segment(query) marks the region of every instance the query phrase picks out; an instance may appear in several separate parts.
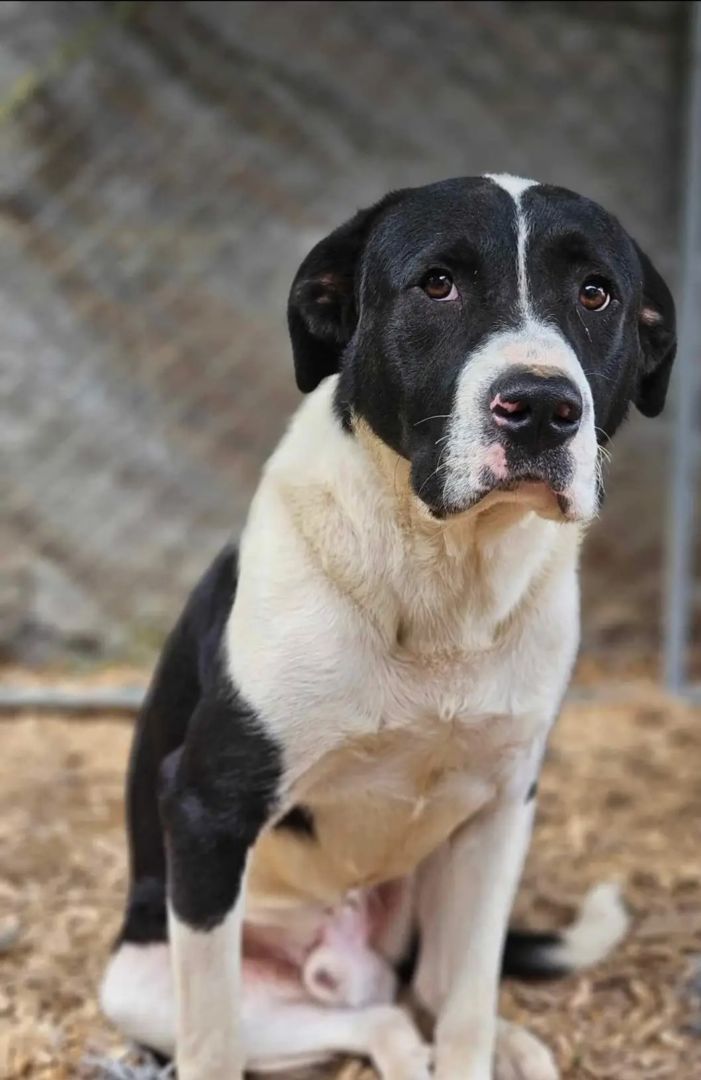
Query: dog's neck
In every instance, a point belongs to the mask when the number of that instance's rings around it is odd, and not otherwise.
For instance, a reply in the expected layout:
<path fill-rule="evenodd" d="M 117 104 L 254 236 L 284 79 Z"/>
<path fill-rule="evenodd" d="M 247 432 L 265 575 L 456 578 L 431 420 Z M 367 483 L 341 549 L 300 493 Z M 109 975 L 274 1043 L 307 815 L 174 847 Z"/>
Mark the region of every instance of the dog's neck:
<path fill-rule="evenodd" d="M 488 648 L 493 644 L 501 626 L 513 617 L 524 598 L 553 566 L 564 560 L 575 567 L 579 544 L 578 527 L 543 519 L 526 503 L 490 497 L 472 511 L 443 520 L 435 518 L 412 490 L 409 463 L 381 441 L 363 420 L 355 419 L 353 433 L 343 432 L 332 411 L 330 387 L 323 386 L 305 402 L 274 458 L 273 474 L 282 482 L 295 525 L 326 577 L 389 636 L 407 648 Z"/>
<path fill-rule="evenodd" d="M 501 625 L 515 614 L 522 601 L 565 550 L 576 559 L 579 542 L 578 529 L 542 518 L 527 501 L 498 495 L 466 513 L 443 519 L 436 518 L 416 495 L 411 484 L 409 463 L 378 439 L 362 420 L 353 427 L 360 451 L 373 463 L 378 489 L 383 491 L 390 518 L 395 527 L 394 543 L 389 545 L 398 572 L 390 577 L 400 609 L 400 641 L 420 648 L 424 641 L 451 643 L 458 635 L 463 646 L 469 642 L 474 648 L 491 647 Z"/>

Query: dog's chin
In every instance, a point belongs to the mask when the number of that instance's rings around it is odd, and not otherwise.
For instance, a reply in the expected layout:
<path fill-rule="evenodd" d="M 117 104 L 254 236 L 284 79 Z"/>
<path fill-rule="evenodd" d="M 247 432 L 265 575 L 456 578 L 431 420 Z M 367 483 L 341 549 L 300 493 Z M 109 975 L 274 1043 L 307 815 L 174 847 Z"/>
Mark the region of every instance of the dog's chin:
<path fill-rule="evenodd" d="M 578 498 L 576 490 L 558 491 L 553 483 L 547 479 L 532 476 L 499 481 L 479 487 L 458 503 L 451 503 L 441 500 L 433 504 L 421 499 L 431 517 L 442 520 L 467 515 L 477 515 L 498 507 L 508 507 L 525 512 L 535 512 L 539 517 L 557 522 L 587 524 L 595 514 L 596 508 L 593 500 Z"/>
<path fill-rule="evenodd" d="M 570 500 L 566 494 L 555 491 L 552 485 L 545 480 L 537 479 L 520 479 L 512 482 L 500 482 L 482 494 L 473 505 L 473 509 L 484 511 L 491 506 L 502 505 L 510 505 L 534 512 L 543 517 L 553 520 L 561 520 L 568 517 L 571 512 Z"/>

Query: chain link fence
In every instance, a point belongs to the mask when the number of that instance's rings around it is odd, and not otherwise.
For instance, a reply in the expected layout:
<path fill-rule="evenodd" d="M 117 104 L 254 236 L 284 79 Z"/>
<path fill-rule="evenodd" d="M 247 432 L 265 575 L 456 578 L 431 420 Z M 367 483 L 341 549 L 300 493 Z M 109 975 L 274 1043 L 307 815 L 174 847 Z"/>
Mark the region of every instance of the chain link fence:
<path fill-rule="evenodd" d="M 691 5 L 680 2 L 344 2 L 47 2 L 7 0 L 0 5 L 0 349 L 2 353 L 1 439 L 4 458 L 0 642 L 4 655 L 24 661 L 70 655 L 147 657 L 181 604 L 184 594 L 226 537 L 240 528 L 260 468 L 296 403 L 284 321 L 287 286 L 304 254 L 324 232 L 390 188 L 461 174 L 509 171 L 571 186 L 613 209 L 668 275 L 674 279 L 685 57 Z M 634 421 L 618 445 L 608 508 L 590 540 L 586 567 L 586 642 L 591 649 L 656 642 L 668 424 Z"/>

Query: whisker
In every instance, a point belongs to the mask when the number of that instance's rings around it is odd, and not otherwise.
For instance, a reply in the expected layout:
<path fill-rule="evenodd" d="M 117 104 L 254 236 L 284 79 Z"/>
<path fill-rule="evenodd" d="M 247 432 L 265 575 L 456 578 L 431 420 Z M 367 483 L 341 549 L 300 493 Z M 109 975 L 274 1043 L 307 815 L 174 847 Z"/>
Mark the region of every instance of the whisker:
<path fill-rule="evenodd" d="M 438 463 L 435 470 L 424 480 L 417 494 L 420 496 L 426 484 L 438 474 L 442 469 L 446 469 L 450 466 L 450 462 L 444 462 L 445 455 L 449 448 L 446 445 L 440 453 Z"/>
<path fill-rule="evenodd" d="M 445 462 L 437 467 L 426 479 L 422 484 L 417 494 L 420 496 L 424 488 L 429 481 L 434 478 L 437 474 L 443 470 L 447 470 L 450 466 L 450 462 Z"/>
<path fill-rule="evenodd" d="M 416 422 L 413 426 L 417 426 L 425 422 L 436 419 L 446 419 L 450 418 L 450 414 L 438 414 L 426 417 Z"/>
<path fill-rule="evenodd" d="M 603 452 L 597 455 L 595 462 L 595 470 L 597 483 L 603 495 L 605 495 L 605 474 L 603 462 L 605 460 L 610 463 L 610 456 L 607 451 L 605 451 L 603 447 L 599 447 L 599 450 Z"/>
<path fill-rule="evenodd" d="M 590 342 L 592 341 L 591 334 L 578 308 L 576 310 L 579 319 L 581 323 Z"/>

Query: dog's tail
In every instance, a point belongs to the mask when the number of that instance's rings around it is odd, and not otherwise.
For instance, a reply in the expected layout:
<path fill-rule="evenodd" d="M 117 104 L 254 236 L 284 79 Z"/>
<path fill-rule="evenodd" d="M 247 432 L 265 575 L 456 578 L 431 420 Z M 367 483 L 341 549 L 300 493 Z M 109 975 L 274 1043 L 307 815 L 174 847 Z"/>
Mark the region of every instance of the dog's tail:
<path fill-rule="evenodd" d="M 626 935 L 630 922 L 629 916 L 623 903 L 619 887 L 612 883 L 603 883 L 594 887 L 586 894 L 574 922 L 560 931 L 548 932 L 508 931 L 505 947 L 502 971 L 504 976 L 526 979 L 544 979 L 562 976 L 597 963 L 607 956 Z"/>

